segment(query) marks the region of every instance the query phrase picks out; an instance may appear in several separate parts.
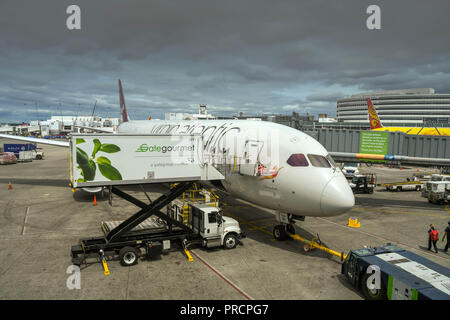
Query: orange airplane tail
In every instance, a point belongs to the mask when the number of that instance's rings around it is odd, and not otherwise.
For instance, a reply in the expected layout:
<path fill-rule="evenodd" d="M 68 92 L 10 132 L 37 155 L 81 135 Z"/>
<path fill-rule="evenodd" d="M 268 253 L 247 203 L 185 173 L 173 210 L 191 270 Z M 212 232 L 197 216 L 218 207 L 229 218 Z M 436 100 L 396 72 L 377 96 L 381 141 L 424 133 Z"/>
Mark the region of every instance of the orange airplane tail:
<path fill-rule="evenodd" d="M 367 98 L 368 109 L 370 126 L 371 130 L 380 128 L 384 128 L 383 127 L 371 100 L 370 98 Z"/>

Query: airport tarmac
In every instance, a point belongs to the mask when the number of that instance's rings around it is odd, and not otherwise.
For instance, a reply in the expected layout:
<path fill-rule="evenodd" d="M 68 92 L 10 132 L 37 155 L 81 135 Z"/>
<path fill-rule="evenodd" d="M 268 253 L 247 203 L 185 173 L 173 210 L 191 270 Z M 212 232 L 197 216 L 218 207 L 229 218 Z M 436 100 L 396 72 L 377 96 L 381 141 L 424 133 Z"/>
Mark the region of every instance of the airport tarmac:
<path fill-rule="evenodd" d="M 276 222 L 273 212 L 236 199 L 222 198 L 225 214 L 237 219 L 247 236 L 241 245 L 232 250 L 197 248 L 193 250 L 194 262 L 189 262 L 181 251 L 175 251 L 155 261 L 141 261 L 136 265 L 128 268 L 120 266 L 119 261 L 109 261 L 110 276 L 104 275 L 102 266 L 99 262 L 82 268 L 80 289 L 68 289 L 66 283 L 71 274 L 65 273 L 71 264 L 70 249 L 81 238 L 102 235 L 100 221 L 124 219 L 139 210 L 115 195 L 112 208 L 106 198 L 98 199 L 98 205 L 93 207 L 93 196 L 80 191 L 73 193 L 69 187 L 67 149 L 41 145 L 45 155 L 44 160 L 0 166 L 0 299 L 297 299 L 363 299 L 362 295 L 353 289 L 340 274 L 340 260 L 318 250 L 304 253 L 302 244 L 294 240 L 279 242 L 273 239 L 272 230 Z M 323 243 L 334 251 L 345 252 L 368 245 L 377 246 L 391 242 L 450 268 L 450 255 L 441 251 L 437 254 L 427 251 L 427 232 L 429 224 L 433 223 L 442 235 L 450 216 L 449 206 L 429 204 L 417 191 L 391 193 L 378 186 L 374 193 L 356 195 L 356 206 L 344 215 L 326 218 L 308 218 L 303 222 L 298 222 L 296 230 L 302 236 L 309 239 L 318 233 Z M 375 165 L 369 168 L 363 167 L 361 171 L 376 172 L 379 183 L 401 181 L 417 172 L 417 167 L 393 169 Z M 146 186 L 149 195 L 153 200 L 164 190 L 164 186 Z M 360 228 L 346 227 L 349 217 L 357 217 L 361 224 Z M 129 193 L 145 202 L 145 195 L 136 188 L 129 188 Z M 0 144 L 13 141 L 0 139 Z M 442 251 L 443 243 L 439 240 L 438 246 Z M 10 180 L 12 184 L 12 190 L 7 189 Z"/>

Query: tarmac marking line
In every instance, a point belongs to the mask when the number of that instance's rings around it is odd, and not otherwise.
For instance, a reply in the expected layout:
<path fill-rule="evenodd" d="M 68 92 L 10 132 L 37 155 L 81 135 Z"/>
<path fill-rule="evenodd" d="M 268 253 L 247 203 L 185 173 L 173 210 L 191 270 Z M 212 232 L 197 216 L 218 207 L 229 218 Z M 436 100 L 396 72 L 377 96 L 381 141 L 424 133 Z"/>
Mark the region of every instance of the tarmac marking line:
<path fill-rule="evenodd" d="M 22 237 L 25 233 L 25 227 L 27 220 L 29 212 L 29 208 L 31 207 L 27 206 L 26 208 L 25 215 L 22 228 L 21 235 Z"/>
<path fill-rule="evenodd" d="M 250 226 L 250 230 L 257 230 L 267 234 L 273 237 L 273 236 L 272 232 L 265 230 L 264 228 L 257 225 L 253 223 L 242 219 L 227 212 L 226 214 L 239 221 L 240 224 L 244 224 Z"/>
<path fill-rule="evenodd" d="M 437 255 L 431 254 L 427 252 L 408 245 L 400 242 L 385 238 L 368 232 L 362 231 L 359 229 L 350 228 L 346 226 L 334 222 L 324 218 L 316 217 L 317 219 L 325 221 L 325 222 L 333 224 L 345 229 L 361 233 L 362 234 L 368 235 L 385 241 L 397 243 L 409 248 L 416 250 L 423 253 L 431 256 L 440 258 L 445 260 L 450 261 L 450 259 Z"/>
<path fill-rule="evenodd" d="M 205 265 L 217 275 L 234 289 L 248 300 L 254 300 L 252 297 L 247 294 L 230 280 L 224 275 L 213 267 L 203 259 L 195 252 L 192 249 L 191 252 L 193 254 Z"/>
<path fill-rule="evenodd" d="M 394 213 L 415 215 L 426 216 L 432 216 L 442 218 L 448 218 L 448 216 L 446 216 L 435 214 L 429 214 L 412 212 L 400 211 L 391 211 L 380 209 L 368 208 L 364 208 L 360 207 L 362 208 L 354 208 L 353 210 L 363 211 L 361 210 L 367 211 L 365 210 L 373 211 L 381 213 Z"/>

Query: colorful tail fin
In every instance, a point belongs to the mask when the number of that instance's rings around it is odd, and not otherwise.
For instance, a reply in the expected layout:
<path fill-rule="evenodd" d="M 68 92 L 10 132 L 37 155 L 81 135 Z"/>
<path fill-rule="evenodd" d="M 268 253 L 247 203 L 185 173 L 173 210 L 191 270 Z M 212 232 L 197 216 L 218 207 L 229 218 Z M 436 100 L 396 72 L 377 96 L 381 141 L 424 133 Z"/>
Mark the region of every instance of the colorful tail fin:
<path fill-rule="evenodd" d="M 370 126 L 371 130 L 380 128 L 384 128 L 383 127 L 375 109 L 370 98 L 367 98 L 368 109 Z"/>
<path fill-rule="evenodd" d="M 120 123 L 127 122 L 130 120 L 128 116 L 123 93 L 122 85 L 120 79 L 118 81 L 119 88 L 120 102 Z"/>

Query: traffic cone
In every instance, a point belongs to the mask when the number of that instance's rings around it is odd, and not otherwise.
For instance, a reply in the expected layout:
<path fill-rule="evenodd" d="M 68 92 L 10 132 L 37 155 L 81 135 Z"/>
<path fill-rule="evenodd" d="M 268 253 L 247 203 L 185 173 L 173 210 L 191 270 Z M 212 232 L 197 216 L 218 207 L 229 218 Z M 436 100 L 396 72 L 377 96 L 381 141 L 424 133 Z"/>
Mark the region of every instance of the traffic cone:
<path fill-rule="evenodd" d="M 96 206 L 97 204 L 96 195 L 94 195 L 94 201 L 93 205 Z"/>
<path fill-rule="evenodd" d="M 12 189 L 12 185 L 10 181 L 9 184 L 8 189 L 11 190 Z"/>

